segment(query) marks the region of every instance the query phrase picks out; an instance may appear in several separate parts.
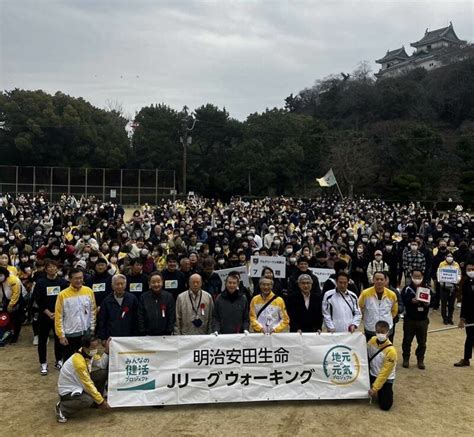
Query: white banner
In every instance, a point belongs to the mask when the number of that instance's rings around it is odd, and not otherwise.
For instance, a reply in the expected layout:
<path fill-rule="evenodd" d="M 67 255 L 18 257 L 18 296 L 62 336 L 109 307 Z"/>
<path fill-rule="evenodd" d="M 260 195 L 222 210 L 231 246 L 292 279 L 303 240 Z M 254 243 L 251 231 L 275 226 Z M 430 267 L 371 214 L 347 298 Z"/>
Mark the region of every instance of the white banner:
<path fill-rule="evenodd" d="M 317 277 L 321 288 L 322 289 L 324 284 L 329 278 L 332 274 L 336 274 L 334 269 L 316 268 L 309 268 L 313 274 Z"/>
<path fill-rule="evenodd" d="M 110 348 L 108 391 L 108 402 L 113 407 L 262 401 L 287 400 L 352 399 L 368 398 L 369 385 L 368 361 L 365 338 L 362 333 L 316 334 L 312 333 L 292 334 L 249 334 L 152 337 L 113 337 Z"/>
<path fill-rule="evenodd" d="M 237 272 L 240 274 L 241 280 L 244 286 L 248 288 L 250 285 L 247 268 L 246 266 L 237 266 L 239 267 L 217 270 L 215 271 L 219 276 L 222 282 L 222 291 L 224 291 L 225 287 L 225 282 L 227 277 L 229 273 L 233 272 Z"/>
<path fill-rule="evenodd" d="M 263 268 L 268 267 L 272 269 L 274 274 L 275 278 L 286 278 L 286 261 L 285 257 L 279 256 L 252 256 L 251 259 L 249 269 L 249 277 L 261 277 Z"/>
<path fill-rule="evenodd" d="M 437 276 L 438 282 L 442 282 L 446 283 L 457 284 L 459 280 L 458 274 L 459 274 L 458 270 L 454 268 L 440 268 L 442 269 L 438 269 Z"/>

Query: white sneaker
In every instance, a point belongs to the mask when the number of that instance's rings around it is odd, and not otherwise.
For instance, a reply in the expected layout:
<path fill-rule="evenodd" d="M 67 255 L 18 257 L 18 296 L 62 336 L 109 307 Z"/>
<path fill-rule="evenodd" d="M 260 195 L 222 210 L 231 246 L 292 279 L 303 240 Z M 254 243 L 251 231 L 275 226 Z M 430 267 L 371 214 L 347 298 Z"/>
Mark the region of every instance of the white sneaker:
<path fill-rule="evenodd" d="M 65 423 L 67 422 L 67 418 L 66 418 L 61 410 L 60 406 L 60 402 L 59 401 L 56 405 L 55 409 L 56 417 L 58 423 Z"/>
<path fill-rule="evenodd" d="M 39 340 L 39 336 L 37 335 L 35 335 L 33 341 L 33 345 L 38 345 Z"/>
<path fill-rule="evenodd" d="M 63 360 L 59 360 L 55 363 L 54 367 L 58 370 L 60 370 L 62 368 L 63 364 Z"/>
<path fill-rule="evenodd" d="M 457 303 L 456 307 L 459 308 L 461 308 L 462 304 L 461 303 Z"/>
<path fill-rule="evenodd" d="M 43 375 L 43 376 L 48 374 L 48 364 L 46 363 L 42 363 L 41 366 L 40 374 Z"/>

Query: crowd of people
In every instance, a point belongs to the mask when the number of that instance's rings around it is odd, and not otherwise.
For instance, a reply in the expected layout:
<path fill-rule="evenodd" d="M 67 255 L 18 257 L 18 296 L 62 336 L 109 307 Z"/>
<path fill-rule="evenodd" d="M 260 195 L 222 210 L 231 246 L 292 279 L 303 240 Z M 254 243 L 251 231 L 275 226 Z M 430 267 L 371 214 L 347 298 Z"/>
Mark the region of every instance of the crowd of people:
<path fill-rule="evenodd" d="M 355 332 L 362 324 L 368 343 L 372 395 L 377 394 L 381 408 L 389 410 L 393 401 L 392 385 L 395 377 L 396 351 L 392 344 L 397 323 L 403 319 L 402 366 L 409 369 L 412 342 L 416 336 L 417 367 L 423 370 L 430 311 L 440 311 L 445 325 L 453 325 L 456 306 L 460 307 L 459 328 L 474 323 L 474 218 L 460 206 L 446 212 L 429 210 L 418 204 L 388 204 L 380 200 L 322 198 L 308 201 L 286 198 L 268 198 L 250 201 L 234 198 L 228 203 L 193 196 L 185 200 L 163 200 L 154 207 L 145 204 L 126 220 L 124 207 L 110 202 L 103 203 L 92 197 L 79 199 L 64 195 L 58 203 L 49 202 L 45 195 L 3 195 L 0 200 L 0 346 L 16 343 L 25 323 L 31 323 L 42 376 L 48 374 L 47 344 L 52 332 L 54 337 L 55 366 L 60 372 L 58 385 L 60 400 L 56 408 L 58 422 L 64 422 L 77 410 L 94 403 L 102 408 L 109 407 L 102 393 L 106 379 L 108 343 L 111 337 L 122 336 L 297 332 Z M 286 269 L 283 279 L 267 266 L 245 286 L 240 269 L 249 265 L 252 256 L 284 257 Z M 467 326 L 464 357 L 455 366 L 469 367 L 474 340 L 474 327 Z M 329 269 L 328 279 L 321 283 L 314 269 Z M 223 280 L 215 271 L 231 269 Z M 101 358 L 97 353 L 100 341 L 106 352 Z M 428 299 L 421 299 L 421 290 L 428 292 Z M 439 271 L 452 272 L 444 277 Z"/>

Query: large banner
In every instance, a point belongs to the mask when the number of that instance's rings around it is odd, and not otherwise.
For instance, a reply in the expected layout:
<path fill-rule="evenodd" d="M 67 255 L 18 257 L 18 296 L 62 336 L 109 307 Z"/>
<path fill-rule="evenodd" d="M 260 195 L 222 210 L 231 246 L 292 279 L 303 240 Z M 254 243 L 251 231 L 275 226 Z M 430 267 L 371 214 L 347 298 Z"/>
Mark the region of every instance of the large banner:
<path fill-rule="evenodd" d="M 355 399 L 368 397 L 369 377 L 365 337 L 361 333 L 311 334 L 287 333 L 270 335 L 254 334 L 247 335 L 241 334 L 224 335 L 149 337 L 131 337 L 113 338 L 110 347 L 108 401 L 112 407 L 189 404 L 225 402 L 241 402 L 287 400 Z"/>

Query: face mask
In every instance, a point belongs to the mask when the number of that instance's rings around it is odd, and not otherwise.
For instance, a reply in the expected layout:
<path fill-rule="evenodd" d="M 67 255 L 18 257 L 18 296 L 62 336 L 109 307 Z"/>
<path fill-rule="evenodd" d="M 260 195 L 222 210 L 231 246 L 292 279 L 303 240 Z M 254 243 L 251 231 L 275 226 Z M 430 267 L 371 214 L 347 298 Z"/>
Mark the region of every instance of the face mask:
<path fill-rule="evenodd" d="M 377 240 L 376 239 L 372 239 L 371 242 L 372 244 L 376 244 L 377 242 Z"/>
<path fill-rule="evenodd" d="M 416 245 L 412 245 L 410 246 L 412 251 L 416 251 L 418 248 L 418 246 Z"/>
<path fill-rule="evenodd" d="M 94 350 L 89 350 L 89 356 L 92 357 L 93 357 L 98 354 L 98 349 L 92 349 Z"/>
<path fill-rule="evenodd" d="M 275 233 L 275 229 L 270 229 L 269 233 L 270 231 L 270 234 L 274 234 Z"/>
<path fill-rule="evenodd" d="M 292 258 L 289 258 L 290 263 L 292 264 L 296 263 L 297 259 L 294 257 L 290 257 Z"/>
<path fill-rule="evenodd" d="M 4 282 L 5 278 L 5 275 L 0 275 L 0 282 Z"/>
<path fill-rule="evenodd" d="M 94 263 L 97 262 L 98 258 L 99 257 L 92 257 L 91 256 L 90 261 Z"/>
<path fill-rule="evenodd" d="M 429 237 L 431 238 L 428 238 L 428 242 L 433 242 L 433 238 Z"/>
<path fill-rule="evenodd" d="M 83 253 L 83 257 L 84 259 L 88 259 L 90 255 L 88 254 L 90 253 Z"/>
<path fill-rule="evenodd" d="M 215 251 L 216 253 L 220 253 L 222 249 L 220 248 L 222 247 L 215 247 Z"/>
<path fill-rule="evenodd" d="M 55 230 L 54 235 L 58 237 L 61 235 L 61 232 L 57 231 L 56 232 Z"/>
<path fill-rule="evenodd" d="M 14 247 L 13 249 L 12 247 L 12 252 L 13 254 L 17 254 L 18 252 L 18 248 Z"/>
<path fill-rule="evenodd" d="M 144 256 L 148 255 L 149 251 L 146 249 L 142 249 L 141 252 L 142 255 Z"/>
<path fill-rule="evenodd" d="M 349 241 L 348 244 L 349 246 L 353 247 L 355 244 L 355 242 L 353 241 Z"/>
<path fill-rule="evenodd" d="M 242 236 L 242 234 L 240 233 L 236 233 L 236 238 L 241 238 Z"/>
<path fill-rule="evenodd" d="M 74 237 L 74 240 L 79 240 L 79 236 L 78 235 L 74 235 L 73 239 Z"/>
<path fill-rule="evenodd" d="M 453 257 L 447 257 L 446 260 L 448 263 L 452 263 L 453 261 Z"/>
<path fill-rule="evenodd" d="M 375 258 L 375 260 L 379 261 L 382 260 L 382 256 L 378 255 L 376 255 Z"/>
<path fill-rule="evenodd" d="M 393 246 L 386 246 L 386 250 L 389 252 L 392 250 Z"/>
<path fill-rule="evenodd" d="M 412 277 L 412 283 L 415 285 L 420 285 L 422 283 L 422 279 L 413 279 Z"/>
<path fill-rule="evenodd" d="M 225 264 L 225 260 L 224 259 L 220 259 L 217 261 L 219 265 L 224 265 Z"/>
<path fill-rule="evenodd" d="M 112 246 L 112 251 L 117 252 L 119 251 L 119 246 Z"/>
<path fill-rule="evenodd" d="M 280 246 L 280 240 L 274 240 L 273 243 L 278 246 L 279 244 Z"/>
<path fill-rule="evenodd" d="M 362 238 L 362 242 L 367 243 L 368 241 L 368 239 L 366 238 Z"/>
<path fill-rule="evenodd" d="M 84 235 L 83 238 L 86 242 L 87 241 L 90 239 L 90 236 L 88 235 Z"/>
<path fill-rule="evenodd" d="M 384 343 L 387 339 L 387 335 L 382 333 L 376 333 L 377 340 L 382 343 L 383 341 Z"/>
<path fill-rule="evenodd" d="M 467 276 L 472 279 L 474 279 L 474 271 L 468 271 L 470 272 L 466 272 Z"/>
<path fill-rule="evenodd" d="M 59 253 L 60 252 L 59 249 L 55 249 L 51 250 L 51 253 L 55 256 L 57 256 Z"/>
<path fill-rule="evenodd" d="M 35 231 L 35 235 L 39 236 L 43 233 L 41 231 Z"/>
<path fill-rule="evenodd" d="M 293 253 L 293 249 L 291 248 L 287 248 L 286 251 L 287 254 L 289 254 Z"/>

